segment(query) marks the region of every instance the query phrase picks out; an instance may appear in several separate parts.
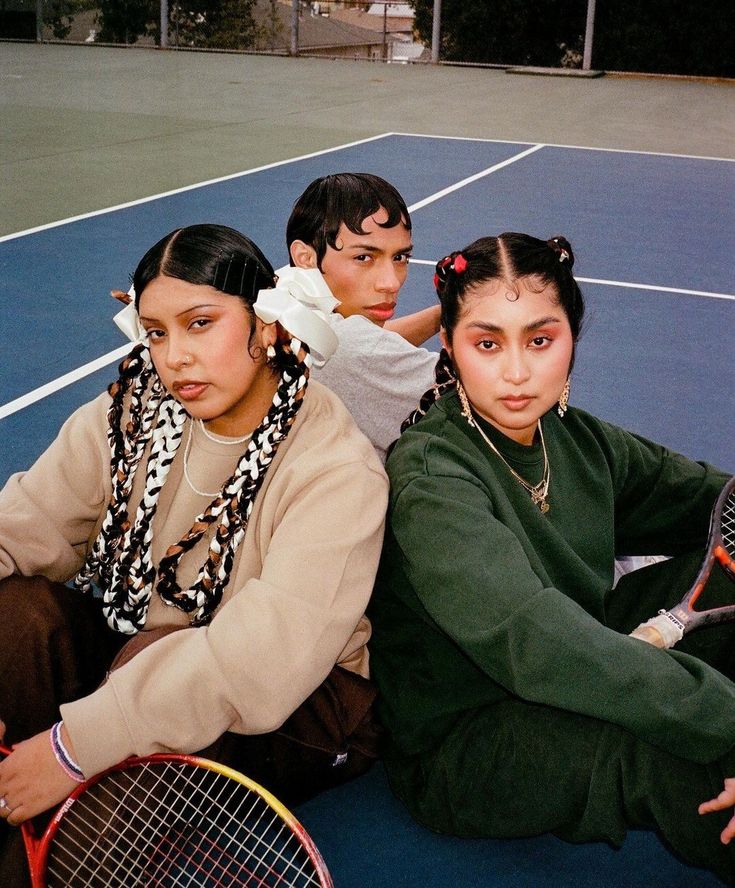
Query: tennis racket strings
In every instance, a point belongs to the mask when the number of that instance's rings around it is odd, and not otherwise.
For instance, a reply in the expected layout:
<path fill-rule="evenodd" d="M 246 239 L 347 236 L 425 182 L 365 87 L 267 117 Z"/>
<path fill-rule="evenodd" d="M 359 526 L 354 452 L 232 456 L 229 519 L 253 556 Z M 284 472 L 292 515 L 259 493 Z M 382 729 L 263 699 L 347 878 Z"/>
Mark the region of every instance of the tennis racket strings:
<path fill-rule="evenodd" d="M 319 877 L 308 837 L 294 818 L 284 819 L 285 808 L 280 813 L 256 791 L 224 774 L 208 768 L 175 761 L 150 761 L 110 772 L 76 797 L 72 796 L 60 810 L 56 831 L 49 836 L 46 879 L 49 888 L 129 888 L 133 886 L 208 886 L 291 886 L 302 888 L 327 884 Z"/>

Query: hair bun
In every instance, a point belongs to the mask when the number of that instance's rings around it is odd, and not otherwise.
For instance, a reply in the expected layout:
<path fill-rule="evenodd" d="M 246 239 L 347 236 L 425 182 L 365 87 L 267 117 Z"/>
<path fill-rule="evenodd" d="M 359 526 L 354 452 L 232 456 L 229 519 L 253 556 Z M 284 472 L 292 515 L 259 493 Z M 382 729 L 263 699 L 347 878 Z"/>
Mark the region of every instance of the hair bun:
<path fill-rule="evenodd" d="M 433 280 L 435 289 L 439 295 L 444 291 L 450 272 L 461 276 L 466 270 L 468 265 L 467 260 L 461 251 L 454 251 L 437 262 L 435 268 L 435 272 Z"/>
<path fill-rule="evenodd" d="M 571 245 L 567 239 L 563 236 L 555 236 L 546 242 L 557 255 L 559 263 L 568 264 L 571 269 L 574 264 L 574 257 Z"/>

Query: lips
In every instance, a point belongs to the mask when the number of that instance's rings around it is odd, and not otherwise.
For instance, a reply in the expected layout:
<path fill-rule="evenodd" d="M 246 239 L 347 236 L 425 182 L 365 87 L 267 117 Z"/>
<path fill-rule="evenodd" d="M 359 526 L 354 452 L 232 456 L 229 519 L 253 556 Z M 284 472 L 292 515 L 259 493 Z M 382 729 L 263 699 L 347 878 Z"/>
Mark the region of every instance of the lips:
<path fill-rule="evenodd" d="M 367 313 L 376 320 L 385 321 L 390 320 L 393 316 L 395 312 L 396 304 L 391 302 L 386 302 L 373 305 L 366 309 Z"/>
<path fill-rule="evenodd" d="M 520 411 L 526 408 L 532 402 L 532 396 L 522 395 L 518 396 L 509 396 L 501 398 L 500 400 L 508 410 L 515 411 Z"/>
<path fill-rule="evenodd" d="M 183 401 L 190 401 L 195 400 L 201 396 L 208 387 L 208 384 L 204 382 L 189 380 L 174 382 L 172 387 L 177 396 Z"/>

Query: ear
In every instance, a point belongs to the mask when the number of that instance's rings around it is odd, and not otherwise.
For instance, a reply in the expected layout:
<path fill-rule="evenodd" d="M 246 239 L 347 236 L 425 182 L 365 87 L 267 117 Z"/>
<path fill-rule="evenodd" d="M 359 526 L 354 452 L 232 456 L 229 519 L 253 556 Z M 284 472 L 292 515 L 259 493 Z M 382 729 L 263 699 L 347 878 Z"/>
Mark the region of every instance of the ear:
<path fill-rule="evenodd" d="M 443 348 L 448 352 L 451 358 L 451 347 L 449 344 L 445 328 L 441 327 L 439 331 L 439 336 L 440 342 Z"/>
<path fill-rule="evenodd" d="M 263 323 L 259 318 L 256 318 L 256 331 L 258 343 L 264 352 L 270 346 L 275 346 L 278 340 L 278 324 L 275 322 L 268 324 Z"/>
<path fill-rule="evenodd" d="M 300 240 L 296 240 L 292 242 L 289 250 L 291 259 L 297 268 L 317 268 L 318 266 L 316 250 L 311 246 Z"/>

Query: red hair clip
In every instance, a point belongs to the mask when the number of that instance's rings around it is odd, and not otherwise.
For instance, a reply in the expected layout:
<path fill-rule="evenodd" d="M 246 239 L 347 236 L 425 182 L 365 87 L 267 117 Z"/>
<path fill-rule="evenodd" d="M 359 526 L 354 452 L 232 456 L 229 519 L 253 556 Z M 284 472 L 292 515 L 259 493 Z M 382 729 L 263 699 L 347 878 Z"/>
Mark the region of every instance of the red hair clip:
<path fill-rule="evenodd" d="M 464 273 L 467 268 L 467 261 L 465 257 L 459 252 L 454 259 L 453 264 L 453 268 L 455 273 L 460 274 Z"/>

